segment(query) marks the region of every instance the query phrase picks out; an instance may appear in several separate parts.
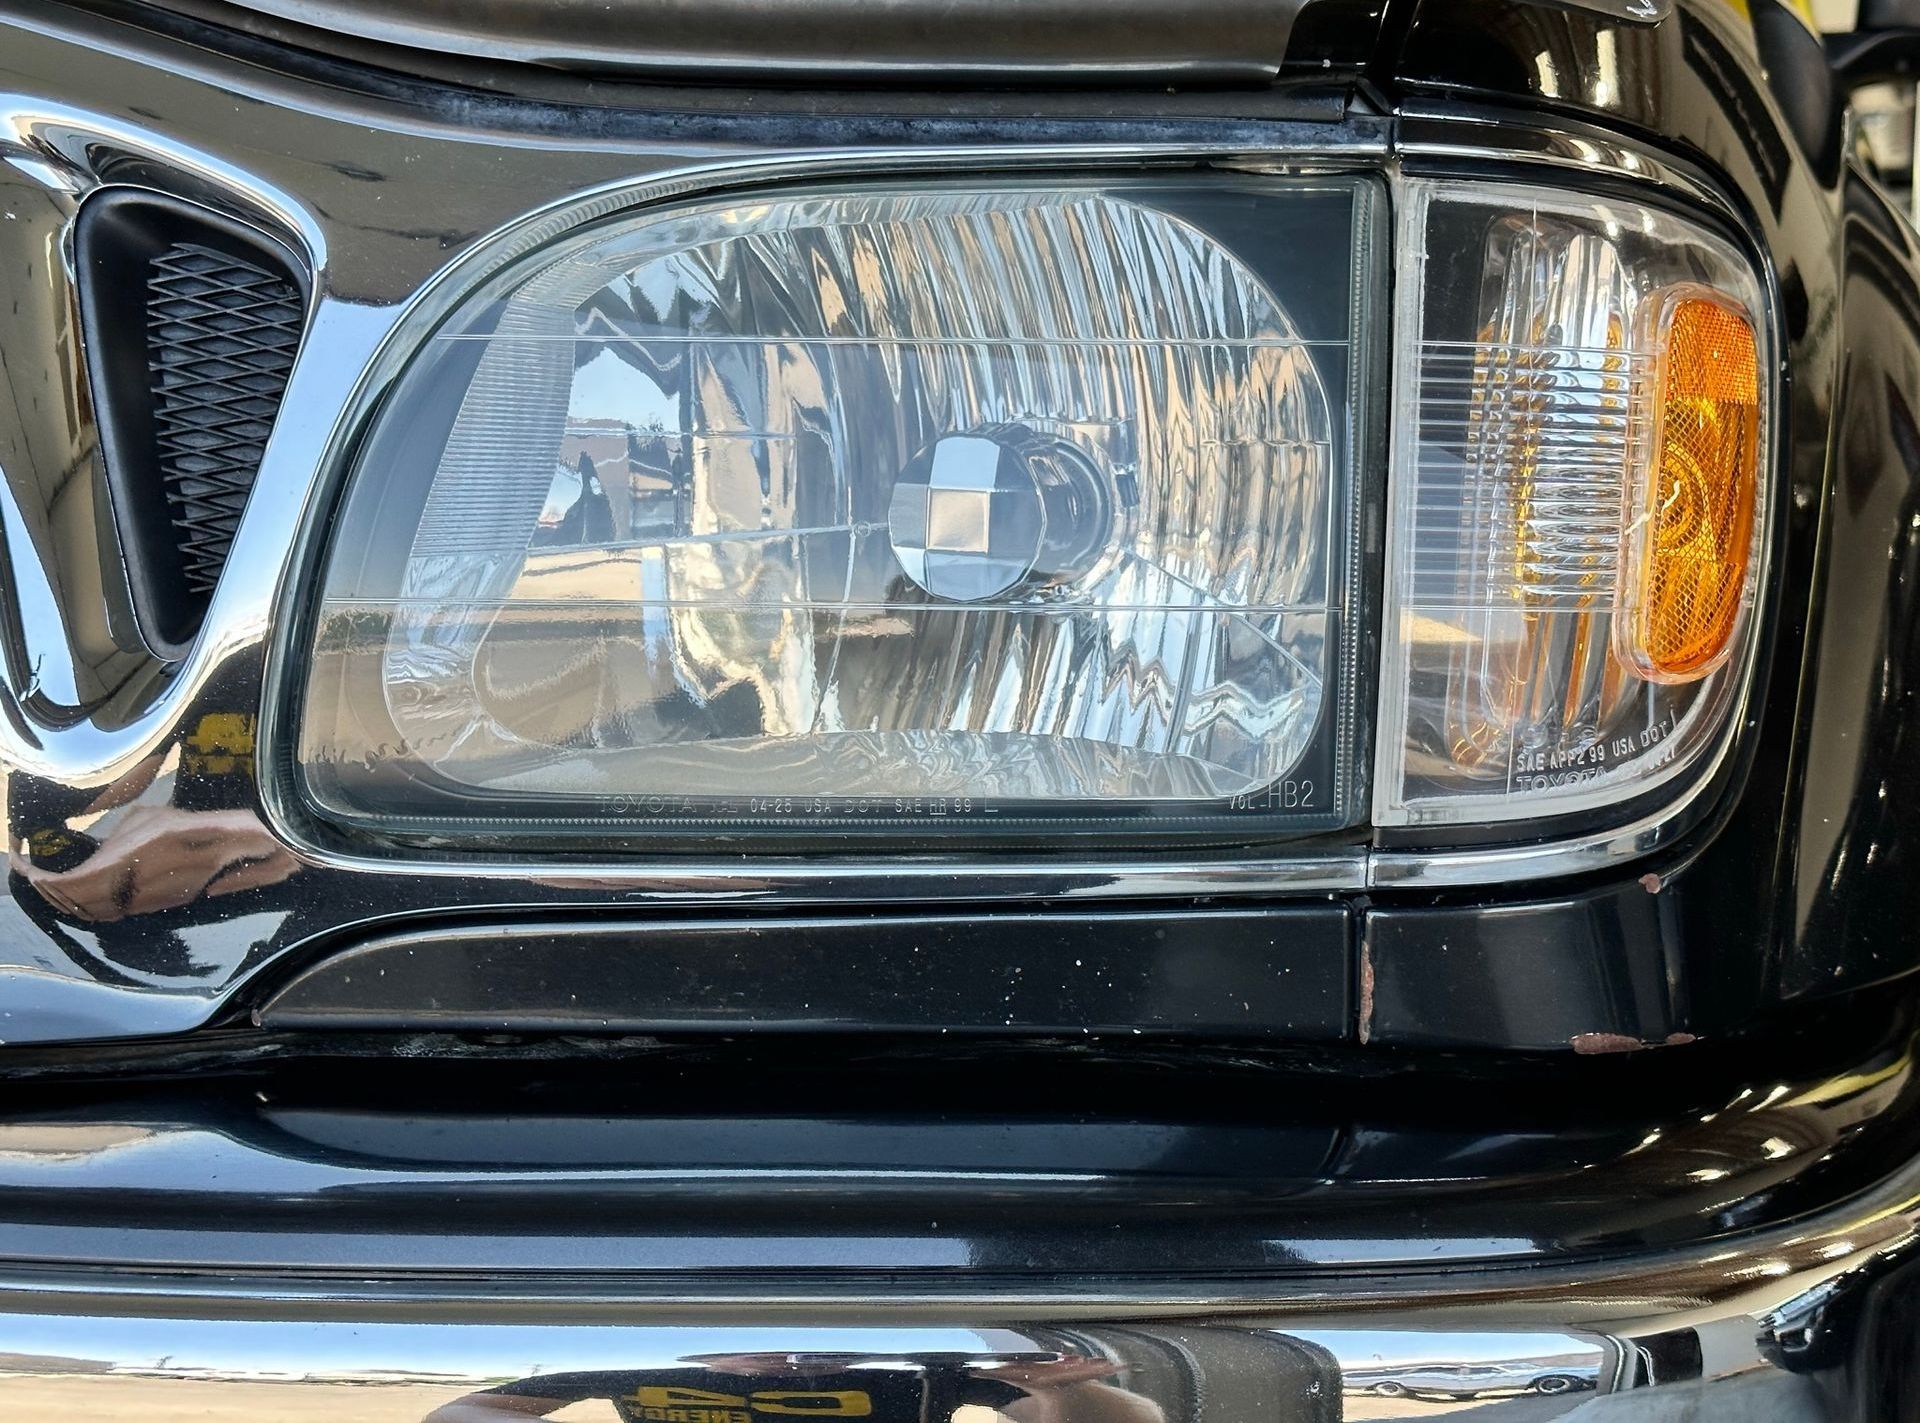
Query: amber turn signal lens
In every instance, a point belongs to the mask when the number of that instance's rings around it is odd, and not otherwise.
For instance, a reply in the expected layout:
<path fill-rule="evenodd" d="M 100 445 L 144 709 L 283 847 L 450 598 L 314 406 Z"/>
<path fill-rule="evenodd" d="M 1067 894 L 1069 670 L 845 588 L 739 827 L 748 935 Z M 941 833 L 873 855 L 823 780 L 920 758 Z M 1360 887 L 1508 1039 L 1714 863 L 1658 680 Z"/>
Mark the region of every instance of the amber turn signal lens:
<path fill-rule="evenodd" d="M 1741 312 L 1717 297 L 1686 295 L 1666 307 L 1652 414 L 1656 428 L 1648 475 L 1632 511 L 1626 575 L 1620 583 L 1626 606 L 1617 622 L 1619 658 L 1642 677 L 1655 682 L 1686 682 L 1705 676 L 1725 660 L 1751 589 L 1760 429 L 1758 349 L 1753 327 Z"/>

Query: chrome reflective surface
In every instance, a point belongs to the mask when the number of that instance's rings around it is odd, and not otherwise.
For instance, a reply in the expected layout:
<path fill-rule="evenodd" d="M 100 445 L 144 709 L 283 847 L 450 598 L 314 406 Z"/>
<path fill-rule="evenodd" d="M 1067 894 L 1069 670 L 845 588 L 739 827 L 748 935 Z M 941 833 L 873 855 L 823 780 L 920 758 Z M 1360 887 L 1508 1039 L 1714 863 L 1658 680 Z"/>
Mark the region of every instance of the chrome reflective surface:
<path fill-rule="evenodd" d="M 97 1294 L 80 1278 L 0 1281 L 0 1399 L 17 1420 L 164 1416 L 176 1410 L 207 1421 L 322 1417 L 455 1423 L 529 1415 L 720 1423 L 805 1412 L 870 1419 L 1089 1423 L 1416 1418 L 1890 1420 L 1907 1416 L 1920 1382 L 1911 1243 L 1918 1216 L 1910 1179 L 1904 1196 L 1886 1195 L 1724 1251 L 1514 1277 L 1375 1278 L 1361 1300 L 1294 1298 L 1286 1285 L 1091 1293 L 926 1293 L 907 1281 L 795 1297 L 764 1279 L 746 1285 L 752 1299 L 694 1288 L 593 1299 L 521 1289 L 399 1291 L 374 1282 L 304 1288 L 266 1281 L 204 1293 L 190 1280 L 119 1277 Z"/>
<path fill-rule="evenodd" d="M 208 1421 L 351 1416 L 358 1423 L 474 1423 L 530 1417 L 675 1423 L 726 1423 L 807 1414 L 895 1423 L 1030 1423 L 1235 1423 L 1251 1417 L 1294 1420 L 1589 1417 L 1667 1420 L 1682 1399 L 1702 1418 L 1759 1416 L 1791 1423 L 1849 1416 L 1823 1405 L 1817 1381 L 1769 1364 L 1745 1335 L 1757 1321 L 1734 1312 L 1679 1331 L 1602 1333 L 1549 1327 L 1419 1328 L 1402 1318 L 1325 1327 L 1257 1316 L 1243 1323 L 1114 1321 L 1104 1316 L 1012 1325 L 599 1327 L 213 1322 L 190 1318 L 67 1319 L 0 1314 L 0 1335 L 21 1357 L 0 1379 L 0 1400 L 21 1423 L 72 1417 L 150 1417 L 179 1410 Z M 1876 1386 L 1911 1388 L 1903 1366 L 1890 1362 Z"/>

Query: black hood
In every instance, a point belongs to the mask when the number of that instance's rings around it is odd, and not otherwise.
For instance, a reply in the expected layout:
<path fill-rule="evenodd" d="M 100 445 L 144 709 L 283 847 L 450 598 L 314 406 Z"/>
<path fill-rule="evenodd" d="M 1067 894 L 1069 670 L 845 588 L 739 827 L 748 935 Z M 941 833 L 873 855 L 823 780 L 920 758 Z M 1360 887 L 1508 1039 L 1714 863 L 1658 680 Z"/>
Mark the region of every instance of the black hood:
<path fill-rule="evenodd" d="M 428 53 L 678 81 L 1122 85 L 1257 85 L 1276 79 L 1287 69 L 1350 69 L 1366 62 L 1379 33 L 1385 0 L 316 0 L 178 0 L 168 6 L 236 28 L 285 37 L 298 31 Z"/>

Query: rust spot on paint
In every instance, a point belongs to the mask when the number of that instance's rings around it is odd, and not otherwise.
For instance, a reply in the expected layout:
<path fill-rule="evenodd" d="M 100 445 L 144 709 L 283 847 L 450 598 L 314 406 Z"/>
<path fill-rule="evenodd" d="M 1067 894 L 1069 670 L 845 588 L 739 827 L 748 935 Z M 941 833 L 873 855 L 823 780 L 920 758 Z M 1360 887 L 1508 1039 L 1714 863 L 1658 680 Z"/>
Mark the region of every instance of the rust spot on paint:
<path fill-rule="evenodd" d="M 1641 1040 L 1621 1033 L 1578 1033 L 1569 1040 L 1575 1054 L 1590 1055 L 1641 1051 L 1648 1045 Z"/>
<path fill-rule="evenodd" d="M 1649 894 L 1658 895 L 1663 887 L 1663 880 L 1658 874 L 1650 872 L 1641 876 L 1638 882 Z"/>
<path fill-rule="evenodd" d="M 1658 1043 L 1642 1040 L 1628 1035 L 1612 1033 L 1586 1033 L 1574 1035 L 1569 1041 L 1574 1053 L 1583 1055 L 1636 1052 L 1660 1046 L 1684 1046 L 1697 1040 L 1695 1034 L 1676 1032 L 1668 1035 Z"/>
<path fill-rule="evenodd" d="M 1372 963 L 1370 945 L 1363 943 L 1361 950 L 1358 1015 L 1358 1041 L 1363 1045 L 1369 1041 L 1371 1033 L 1371 1021 L 1374 1003 L 1374 968 Z"/>

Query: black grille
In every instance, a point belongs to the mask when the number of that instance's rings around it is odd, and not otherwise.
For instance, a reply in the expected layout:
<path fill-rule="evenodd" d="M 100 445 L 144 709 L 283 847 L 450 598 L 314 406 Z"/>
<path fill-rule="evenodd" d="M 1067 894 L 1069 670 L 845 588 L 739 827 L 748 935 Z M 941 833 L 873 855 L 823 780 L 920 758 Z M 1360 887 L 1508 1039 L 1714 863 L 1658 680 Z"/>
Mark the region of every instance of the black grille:
<path fill-rule="evenodd" d="M 231 548 L 285 391 L 302 332 L 308 293 L 308 269 L 291 250 L 259 229 L 183 199 L 137 189 L 112 187 L 86 200 L 76 223 L 76 250 L 83 335 L 116 561 L 103 570 L 111 623 L 124 642 L 167 658 L 181 657 L 197 635 Z"/>
<path fill-rule="evenodd" d="M 179 242 L 151 258 L 147 280 L 147 315 L 156 462 L 178 543 L 182 578 L 191 594 L 210 594 L 223 568 L 284 392 L 301 332 L 303 313 L 300 292 L 283 275 L 205 246 Z"/>

